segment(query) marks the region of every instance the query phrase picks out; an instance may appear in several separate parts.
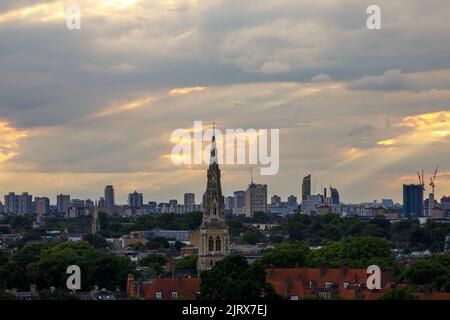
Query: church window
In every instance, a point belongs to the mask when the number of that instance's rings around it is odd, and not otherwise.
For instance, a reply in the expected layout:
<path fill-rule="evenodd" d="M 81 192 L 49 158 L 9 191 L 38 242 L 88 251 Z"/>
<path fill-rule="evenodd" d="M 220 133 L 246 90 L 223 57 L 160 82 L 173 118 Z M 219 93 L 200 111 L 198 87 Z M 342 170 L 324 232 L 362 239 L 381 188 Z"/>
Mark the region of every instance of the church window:
<path fill-rule="evenodd" d="M 221 241 L 219 237 L 217 237 L 216 242 L 216 251 L 221 251 Z"/>
<path fill-rule="evenodd" d="M 208 246 L 209 251 L 214 251 L 214 242 L 212 237 L 210 235 Z"/>

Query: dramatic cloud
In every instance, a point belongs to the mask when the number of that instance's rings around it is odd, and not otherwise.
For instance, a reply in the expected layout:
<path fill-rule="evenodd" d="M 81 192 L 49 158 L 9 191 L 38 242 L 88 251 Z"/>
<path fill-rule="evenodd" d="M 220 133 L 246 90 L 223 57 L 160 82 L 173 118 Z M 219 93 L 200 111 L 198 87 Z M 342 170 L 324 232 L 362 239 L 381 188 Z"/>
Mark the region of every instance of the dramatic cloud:
<path fill-rule="evenodd" d="M 203 166 L 174 166 L 170 159 L 172 131 L 178 128 L 191 128 L 195 120 L 203 120 L 206 129 L 214 120 L 219 128 L 280 128 L 280 171 L 278 175 L 256 179 L 269 184 L 269 194 L 299 194 L 299 179 L 310 172 L 315 177 L 317 188 L 331 184 L 337 187 L 345 201 L 360 201 L 391 197 L 401 201 L 401 183 L 415 181 L 415 169 L 442 166 L 438 195 L 450 193 L 448 170 L 449 157 L 450 45 L 448 0 L 425 2 L 419 0 L 379 1 L 382 12 L 382 30 L 369 31 L 366 27 L 366 8 L 373 2 L 364 0 L 270 1 L 201 0 L 167 1 L 145 0 L 75 0 L 81 9 L 82 29 L 71 31 L 66 29 L 66 1 L 3 0 L 0 5 L 0 166 L 0 193 L 26 190 L 39 195 L 69 192 L 78 197 L 97 197 L 105 184 L 115 184 L 119 200 L 124 201 L 127 193 L 136 189 L 144 192 L 147 200 L 166 200 L 190 191 L 203 194 L 205 174 Z M 246 188 L 249 166 L 224 166 L 224 189 L 226 193 Z"/>

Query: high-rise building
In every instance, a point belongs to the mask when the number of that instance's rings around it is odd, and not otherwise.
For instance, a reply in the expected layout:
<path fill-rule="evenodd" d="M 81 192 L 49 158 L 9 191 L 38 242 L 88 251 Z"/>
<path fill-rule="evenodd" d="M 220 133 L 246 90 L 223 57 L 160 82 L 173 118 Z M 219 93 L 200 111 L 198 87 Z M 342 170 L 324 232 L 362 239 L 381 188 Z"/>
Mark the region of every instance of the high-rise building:
<path fill-rule="evenodd" d="M 245 215 L 248 217 L 252 217 L 255 212 L 262 212 L 267 213 L 267 185 L 260 184 L 256 184 L 252 182 L 248 187 L 245 193 Z"/>
<path fill-rule="evenodd" d="M 225 197 L 225 213 L 228 214 L 232 214 L 234 205 L 234 197 L 230 196 L 226 196 L 228 197 Z"/>
<path fill-rule="evenodd" d="M 18 197 L 16 196 L 14 192 L 11 192 L 4 196 L 5 203 L 4 206 L 4 211 L 5 213 L 16 214 L 18 213 L 19 201 Z"/>
<path fill-rule="evenodd" d="M 233 214 L 238 215 L 244 214 L 245 204 L 245 191 L 240 191 L 242 190 L 238 191 L 235 191 L 233 194 L 234 201 L 233 210 Z"/>
<path fill-rule="evenodd" d="M 388 208 L 393 208 L 394 206 L 394 201 L 391 199 L 382 199 L 382 207 L 386 208 L 390 209 Z"/>
<path fill-rule="evenodd" d="M 22 215 L 29 214 L 31 213 L 32 203 L 32 195 L 30 195 L 26 192 L 23 192 L 22 194 L 17 197 L 19 198 L 18 205 L 18 214 Z"/>
<path fill-rule="evenodd" d="M 206 190 L 203 196 L 203 214 L 202 223 L 200 227 L 200 237 L 198 261 L 198 271 L 211 269 L 217 261 L 229 254 L 229 234 L 228 227 L 225 221 L 224 200 L 222 193 L 220 180 L 221 176 L 219 166 L 217 160 L 215 137 L 213 133 L 212 141 L 210 162 L 207 174 L 207 185 Z"/>
<path fill-rule="evenodd" d="M 302 186 L 302 201 L 306 199 L 306 196 L 311 195 L 311 175 L 310 175 L 303 177 Z"/>
<path fill-rule="evenodd" d="M 74 208 L 84 208 L 85 206 L 85 202 L 84 200 L 76 199 L 72 199 L 71 202 L 71 207 Z"/>
<path fill-rule="evenodd" d="M 57 212 L 60 213 L 67 213 L 67 212 L 70 207 L 71 203 L 70 199 L 70 195 L 66 195 L 60 194 L 61 195 L 57 195 Z"/>
<path fill-rule="evenodd" d="M 289 208 L 290 207 L 298 207 L 297 197 L 293 196 L 295 195 L 290 195 L 287 200 Z"/>
<path fill-rule="evenodd" d="M 35 201 L 36 213 L 38 215 L 46 215 L 49 211 L 50 206 L 50 202 L 49 198 L 45 197 L 35 197 Z"/>
<path fill-rule="evenodd" d="M 104 191 L 105 207 L 108 208 L 112 208 L 115 206 L 115 202 L 114 189 L 112 185 L 107 185 L 109 186 L 106 186 Z"/>
<path fill-rule="evenodd" d="M 403 184 L 403 215 L 406 217 L 419 217 L 423 215 L 423 186 L 420 184 L 413 184 L 407 185 Z"/>
<path fill-rule="evenodd" d="M 187 206 L 191 206 L 195 205 L 195 194 L 193 193 L 185 193 L 184 196 L 184 205 Z"/>
<path fill-rule="evenodd" d="M 143 194 L 136 191 L 133 193 L 129 194 L 128 201 L 128 205 L 132 208 L 142 208 L 143 206 Z"/>
<path fill-rule="evenodd" d="M 315 213 L 318 206 L 322 204 L 324 199 L 322 195 L 305 195 L 305 197 L 302 202 L 302 212 L 305 213 L 309 214 L 313 214 Z"/>
<path fill-rule="evenodd" d="M 340 204 L 340 197 L 337 189 L 335 188 L 330 187 L 330 192 L 331 204 Z"/>
<path fill-rule="evenodd" d="M 172 206 L 173 207 L 178 205 L 178 201 L 175 199 L 170 199 L 169 202 L 169 206 Z"/>
<path fill-rule="evenodd" d="M 277 196 L 278 195 L 273 195 L 271 198 L 271 206 L 277 207 L 281 206 L 281 197 Z"/>
<path fill-rule="evenodd" d="M 86 199 L 88 200 L 85 200 L 85 207 L 90 209 L 93 208 L 94 208 L 95 204 L 93 203 L 95 202 L 90 199 Z"/>

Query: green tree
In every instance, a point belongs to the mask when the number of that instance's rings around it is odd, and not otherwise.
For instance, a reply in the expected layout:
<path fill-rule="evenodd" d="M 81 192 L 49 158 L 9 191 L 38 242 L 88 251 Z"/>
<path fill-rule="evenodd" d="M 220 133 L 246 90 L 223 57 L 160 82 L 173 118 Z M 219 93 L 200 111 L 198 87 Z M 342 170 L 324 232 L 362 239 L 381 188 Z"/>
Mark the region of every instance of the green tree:
<path fill-rule="evenodd" d="M 304 242 L 297 242 L 293 243 L 282 243 L 271 250 L 266 251 L 261 259 L 257 262 L 264 267 L 272 266 L 278 268 L 289 268 L 305 266 L 307 262 L 307 255 L 309 251 L 309 245 Z"/>
<path fill-rule="evenodd" d="M 197 267 L 197 262 L 198 258 L 197 255 L 190 255 L 183 257 L 181 260 L 176 263 L 175 268 L 176 269 L 196 269 Z"/>
<path fill-rule="evenodd" d="M 97 249 L 100 248 L 105 248 L 109 245 L 108 244 L 105 238 L 102 236 L 98 234 L 94 234 L 90 233 L 91 234 L 86 235 L 83 240 L 87 241 Z"/>
<path fill-rule="evenodd" d="M 414 293 L 411 289 L 407 288 L 395 288 L 390 290 L 380 297 L 379 300 L 419 300 L 419 297 L 416 295 Z"/>
<path fill-rule="evenodd" d="M 248 244 L 254 245 L 258 243 L 261 243 L 265 241 L 265 239 L 259 230 L 249 230 L 244 233 L 242 240 L 243 243 Z"/>
<path fill-rule="evenodd" d="M 233 254 L 217 262 L 212 269 L 201 273 L 200 299 L 207 300 L 254 300 L 266 298 L 270 299 L 274 299 L 278 297 L 272 286 L 265 281 L 265 271 L 263 267 L 259 265 L 249 265 L 244 256 L 237 254 Z"/>

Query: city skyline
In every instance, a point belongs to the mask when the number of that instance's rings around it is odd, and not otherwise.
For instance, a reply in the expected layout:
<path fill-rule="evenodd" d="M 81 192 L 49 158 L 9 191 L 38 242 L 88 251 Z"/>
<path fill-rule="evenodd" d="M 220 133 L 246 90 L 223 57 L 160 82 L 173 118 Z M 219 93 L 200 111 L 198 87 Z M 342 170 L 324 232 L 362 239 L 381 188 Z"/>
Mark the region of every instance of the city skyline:
<path fill-rule="evenodd" d="M 446 0 L 426 4 L 420 1 L 378 1 L 382 11 L 383 30 L 370 31 L 366 27 L 368 1 L 333 2 L 320 0 L 314 2 L 278 0 L 256 6 L 246 3 L 220 0 L 206 1 L 77 1 L 82 13 L 82 30 L 67 30 L 63 1 L 42 1 L 40 5 L 24 0 L 4 0 L 0 5 L 0 41 L 6 44 L 0 52 L 0 193 L 28 191 L 32 195 L 55 197 L 59 192 L 79 198 L 99 198 L 105 185 L 115 185 L 117 202 L 125 203 L 129 193 L 137 190 L 151 200 L 181 199 L 185 192 L 203 193 L 205 166 L 176 166 L 170 161 L 171 133 L 178 128 L 189 128 L 196 119 L 210 125 L 215 120 L 217 128 L 280 128 L 280 171 L 274 176 L 255 176 L 255 182 L 268 185 L 268 195 L 300 196 L 301 178 L 310 173 L 315 177 L 316 192 L 330 185 L 337 188 L 344 202 L 354 203 L 390 198 L 401 203 L 403 184 L 417 183 L 416 170 L 424 169 L 428 178 L 439 164 L 435 199 L 450 194 L 450 68 L 448 61 L 450 39 L 447 24 Z M 250 180 L 249 165 L 224 165 L 223 191 L 226 195 L 245 189 Z"/>

